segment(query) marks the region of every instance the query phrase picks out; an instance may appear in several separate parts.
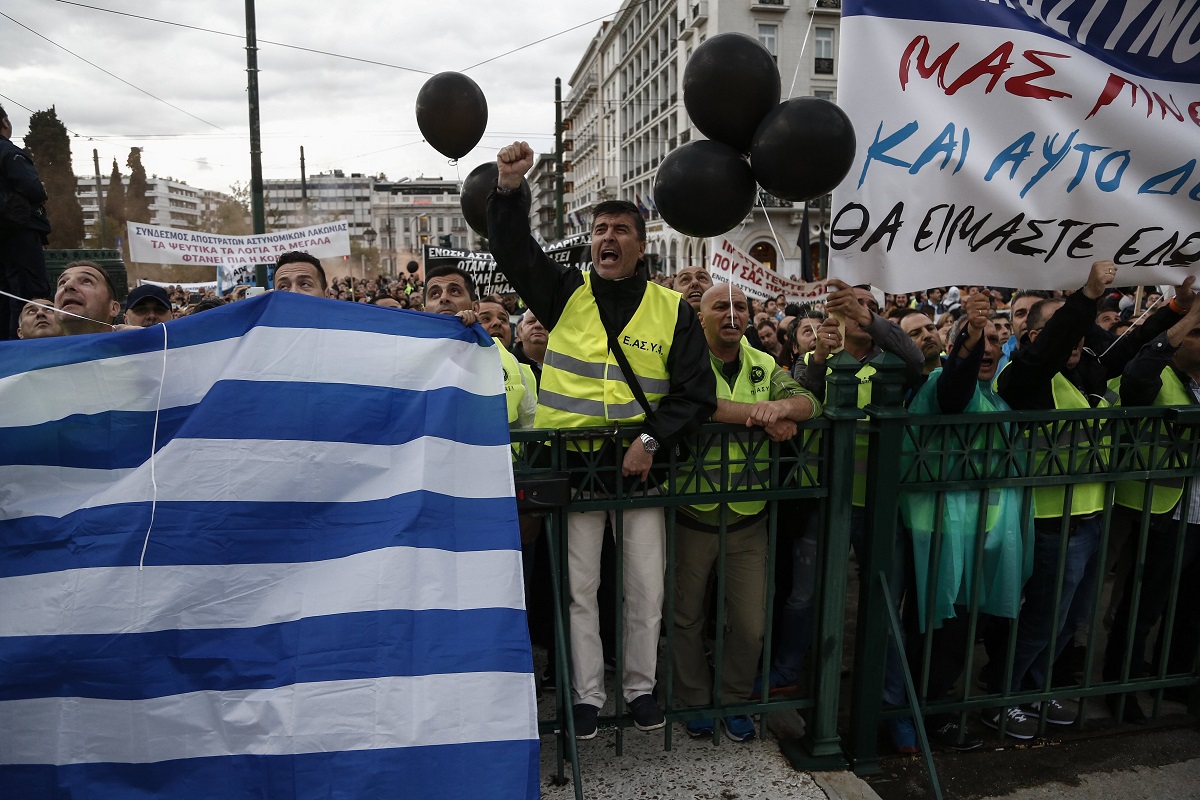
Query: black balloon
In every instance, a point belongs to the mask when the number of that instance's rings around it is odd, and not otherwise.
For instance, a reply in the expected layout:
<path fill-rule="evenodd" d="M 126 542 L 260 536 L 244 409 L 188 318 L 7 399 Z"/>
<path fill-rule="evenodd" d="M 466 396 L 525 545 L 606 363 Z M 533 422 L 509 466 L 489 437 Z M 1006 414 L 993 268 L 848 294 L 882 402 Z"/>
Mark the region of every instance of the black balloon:
<path fill-rule="evenodd" d="M 499 168 L 494 160 L 480 165 L 471 171 L 463 183 L 460 199 L 460 204 L 467 223 L 480 236 L 487 237 L 487 198 L 496 184 Z M 527 181 L 523 177 L 519 192 L 527 209 L 531 203 L 531 192 Z"/>
<path fill-rule="evenodd" d="M 456 72 L 442 72 L 428 79 L 419 91 L 416 102 L 416 116 L 418 125 L 425 139 L 439 152 L 452 159 L 461 158 L 471 151 L 480 140 L 486 128 L 488 113 L 486 100 L 480 87 L 469 77 Z"/>
<path fill-rule="evenodd" d="M 774 59 L 759 41 L 742 33 L 723 33 L 710 38 L 697 47 L 686 64 L 683 76 L 684 105 L 693 123 L 707 138 L 725 143 L 741 153 L 749 152 L 756 129 L 766 114 L 779 104 L 781 93 L 781 80 Z"/>
<path fill-rule="evenodd" d="M 841 182 L 851 167 L 855 154 L 856 140 L 852 124 L 845 112 L 832 102 L 811 96 L 787 100 L 768 114 L 759 127 L 751 149 L 751 162 L 754 174 L 762 188 L 774 196 L 787 201 L 804 201 L 828 194 Z"/>
<path fill-rule="evenodd" d="M 414 274 L 418 272 L 420 268 L 420 266 L 418 262 L 414 260 L 410 260 L 406 266 L 407 273 Z"/>
<path fill-rule="evenodd" d="M 705 237 L 721 235 L 739 225 L 752 208 L 756 195 L 754 175 L 748 163 L 730 146 L 715 141 L 699 140 L 675 149 L 664 158 L 657 170 L 653 191 L 654 201 L 662 217 L 671 227 L 688 236 Z"/>

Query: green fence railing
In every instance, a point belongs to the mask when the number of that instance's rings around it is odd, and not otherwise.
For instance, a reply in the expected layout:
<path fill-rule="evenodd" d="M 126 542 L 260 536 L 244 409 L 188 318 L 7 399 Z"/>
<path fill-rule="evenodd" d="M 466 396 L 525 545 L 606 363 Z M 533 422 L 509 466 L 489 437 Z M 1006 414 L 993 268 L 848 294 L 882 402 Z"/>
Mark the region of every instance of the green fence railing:
<path fill-rule="evenodd" d="M 883 720 L 913 714 L 950 714 L 965 722 L 971 712 L 1023 703 L 1092 697 L 1139 690 L 1156 692 L 1153 713 L 1159 713 L 1164 691 L 1186 691 L 1192 714 L 1200 710 L 1200 688 L 1194 652 L 1185 669 L 1160 658 L 1153 674 L 1137 677 L 1143 655 L 1124 649 L 1119 680 L 1097 678 L 1104 630 L 1104 579 L 1113 564 L 1107 548 L 1122 538 L 1132 555 L 1118 560 L 1131 598 L 1124 639 L 1131 642 L 1144 582 L 1147 550 L 1164 521 L 1115 505 L 1118 481 L 1183 481 L 1185 504 L 1200 470 L 1200 406 L 1123 408 L 1059 412 L 1016 412 L 934 417 L 911 416 L 902 405 L 901 366 L 891 355 L 877 358 L 870 406 L 856 408 L 859 364 L 844 353 L 831 360 L 824 417 L 804 424 L 794 440 L 778 444 L 738 426 L 706 425 L 694 439 L 657 461 L 648 482 L 633 489 L 620 480 L 620 458 L 628 431 L 517 432 L 516 479 L 530 506 L 546 511 L 546 537 L 552 553 L 558 689 L 554 716 L 543 720 L 542 733 L 557 733 L 559 778 L 572 765 L 577 796 L 581 796 L 569 691 L 568 585 L 564 549 L 567 514 L 584 511 L 611 511 L 617 551 L 615 585 L 621 587 L 621 514 L 635 508 L 662 507 L 667 521 L 666 596 L 658 689 L 669 722 L 796 709 L 805 715 L 804 757 L 792 761 L 810 769 L 851 768 L 863 774 L 878 768 L 878 727 Z M 775 585 L 778 560 L 790 558 L 798 508 L 819 520 L 813 632 L 803 681 L 794 695 L 733 703 L 716 702 L 692 708 L 675 708 L 673 646 L 675 517 L 679 506 L 750 499 L 768 501 L 767 603 L 760 679 L 768 687 L 775 607 L 790 587 Z M 1023 549 L 1033 547 L 1032 491 L 1058 485 L 1069 503 L 1077 485 L 1102 483 L 1104 496 L 1096 580 L 1087 599 L 1085 664 L 1074 683 L 1051 682 L 1019 692 L 1008 688 L 1018 627 L 984 612 L 985 591 L 979 580 L 987 547 L 989 496 L 1004 490 L 1018 506 L 1015 539 Z M 929 699 L 939 626 L 934 613 L 944 550 L 954 536 L 968 537 L 975 562 L 961 594 L 962 651 L 949 654 L 963 666 L 951 692 Z M 901 499 L 920 494 L 940 519 L 947 502 L 969 495 L 979 498 L 965 530 L 948 530 L 939 521 L 922 541 L 926 594 L 923 605 L 916 596 L 912 533 L 900 522 Z M 724 517 L 713 587 L 712 662 L 719 687 L 725 630 L 726 558 Z M 885 707 L 883 701 L 889 649 L 906 654 L 918 699 L 912 706 Z M 1162 654 L 1171 650 L 1184 584 L 1181 561 L 1175 568 L 1156 646 Z M 993 628 L 992 669 L 1002 690 L 978 690 L 976 635 L 988 624 Z M 856 437 L 869 440 L 866 507 L 855 513 L 851 503 Z M 857 608 L 848 620 L 852 530 L 858 513 L 864 521 L 858 564 Z M 601 726 L 615 729 L 618 753 L 628 724 L 620 694 L 618 669 L 613 713 L 601 716 Z M 905 617 L 914 633 L 897 648 L 891 621 L 903 588 Z M 1059 526 L 1059 590 L 1071 529 L 1064 520 Z M 841 691 L 842 663 L 853 652 L 846 716 Z M 1186 515 L 1170 528 L 1179 554 L 1185 546 Z M 621 665 L 621 596 L 616 592 L 616 663 Z M 611 445 L 589 451 L 579 437 Z M 674 733 L 668 724 L 663 745 L 670 749 Z M 724 478 L 679 480 L 687 476 L 718 475 Z M 1054 619 L 1066 611 L 1056 602 Z M 856 633 L 847 641 L 848 621 Z"/>

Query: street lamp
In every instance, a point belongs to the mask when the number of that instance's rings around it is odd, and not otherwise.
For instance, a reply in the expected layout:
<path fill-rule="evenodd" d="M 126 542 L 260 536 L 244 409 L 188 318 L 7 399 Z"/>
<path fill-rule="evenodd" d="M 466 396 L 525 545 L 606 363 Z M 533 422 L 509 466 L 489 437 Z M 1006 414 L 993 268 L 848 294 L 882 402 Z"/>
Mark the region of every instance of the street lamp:
<path fill-rule="evenodd" d="M 377 233 L 373 228 L 369 227 L 364 230 L 362 235 L 367 245 L 368 250 L 373 249 L 373 244 L 377 237 Z M 365 259 L 365 253 L 362 257 L 362 263 L 363 279 L 366 280 Z"/>

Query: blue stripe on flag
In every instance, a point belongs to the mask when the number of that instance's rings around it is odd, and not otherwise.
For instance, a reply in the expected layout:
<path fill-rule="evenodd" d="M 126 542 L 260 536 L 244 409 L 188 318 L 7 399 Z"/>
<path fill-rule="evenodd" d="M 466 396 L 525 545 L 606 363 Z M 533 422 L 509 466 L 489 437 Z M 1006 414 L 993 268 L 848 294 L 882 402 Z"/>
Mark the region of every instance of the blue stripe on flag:
<path fill-rule="evenodd" d="M 271 342 L 290 341 L 291 330 L 326 346 L 319 363 L 303 346 L 270 350 L 271 368 L 291 385 L 220 381 L 222 375 L 262 375 L 261 351 L 237 342 L 197 351 L 194 387 L 214 387 L 194 405 L 162 414 L 159 435 L 183 445 L 232 439 L 229 461 L 172 460 L 175 484 L 204 490 L 176 496 L 222 498 L 222 502 L 158 502 L 142 574 L 136 571 L 150 518 L 150 501 L 124 503 L 140 489 L 52 468 L 83 463 L 118 469 L 128 449 L 149 450 L 147 412 L 115 413 L 143 395 L 128 386 L 157 386 L 162 359 L 124 359 L 122 406 L 110 400 L 100 359 L 154 353 L 162 348 L 164 328 L 0 344 L 0 459 L 22 457 L 0 495 L 28 513 L 64 513 L 0 521 L 0 577 L 15 579 L 0 591 L 25 591 L 31 611 L 0 640 L 0 667 L 6 740 L 23 747 L 0 747 L 0 760 L 39 763 L 0 765 L 3 798 L 249 798 L 538 797 L 539 785 L 531 652 L 521 603 L 516 508 L 513 498 L 462 499 L 424 490 L 363 502 L 305 502 L 306 495 L 337 499 L 402 492 L 408 476 L 468 476 L 464 483 L 439 477 L 435 489 L 470 494 L 480 469 L 490 469 L 489 493 L 502 486 L 508 448 L 475 449 L 470 441 L 505 443 L 507 432 L 497 370 L 495 396 L 474 399 L 462 390 L 411 391 L 413 380 L 435 386 L 491 386 L 491 337 L 454 319 L 272 292 L 168 324 L 171 349 L 231 340 L 272 326 Z M 312 383 L 348 379 L 327 374 L 332 336 L 311 336 L 309 329 L 375 334 L 391 359 L 407 338 L 433 340 L 399 374 L 407 391 Z M 39 417 L 6 414 L 5 400 L 38 394 L 89 399 L 88 417 L 12 430 Z M 414 441 L 423 436 L 438 446 L 413 447 L 413 464 L 374 463 L 372 443 Z M 268 483 L 291 502 L 223 502 L 250 486 Z M 257 476 L 238 473 L 239 452 L 267 447 Z M 62 478 L 64 488 L 21 486 L 22 469 Z M 441 359 L 437 339 L 477 345 Z M 355 381 L 370 354 L 356 351 L 345 374 Z M 276 719 L 276 707 L 319 711 L 302 719 Z M 236 705 L 237 691 L 268 693 L 261 704 Z M 80 604 L 76 614 L 56 612 L 53 597 Z M 336 474 L 368 481 L 361 495 L 348 479 L 321 483 Z M 59 571 L 107 567 L 128 570 L 60 575 Z M 398 714 L 370 714 L 371 707 L 405 710 Z M 82 368 L 49 372 L 44 368 L 75 363 Z M 146 629 L 145 633 L 77 633 Z"/>
<path fill-rule="evenodd" d="M 376 611 L 315 617 L 246 629 L 169 630 L 149 633 L 0 637 L 0 701 L 54 696 L 133 700 L 203 691 L 230 691 L 279 687 L 293 684 L 381 677 L 480 672 L 531 672 L 533 668 L 522 609 L 487 608 L 450 611 L 442 609 Z M 437 642 L 436 647 L 413 647 L 412 642 Z"/>
<path fill-rule="evenodd" d="M 299 800 L 419 798 L 423 800 L 519 800 L 534 800 L 540 796 L 538 740 L 523 740 L 278 756 L 228 756 L 138 764 L 97 763 L 63 766 L 0 766 L 0 785 L 11 800 L 49 800 L 53 798 L 95 798 L 105 800 L 143 800 L 150 797 L 174 800 L 261 800 L 265 798 L 285 798 Z M 396 724 L 423 724 L 417 720 L 404 720 Z"/>
<path fill-rule="evenodd" d="M 1044 35 L 1060 42 L 1066 50 L 1078 50 L 1114 68 L 1146 78 L 1200 85 L 1200 75 L 1195 56 L 1177 63 L 1172 56 L 1175 40 L 1190 33 L 1195 40 L 1196 27 L 1188 28 L 1187 21 L 1200 12 L 1194 9 L 1191 15 L 1179 15 L 1175 29 L 1163 18 L 1151 23 L 1151 15 L 1159 10 L 1157 3 L 1146 3 L 1118 38 L 1115 47 L 1108 47 L 1107 41 L 1117 29 L 1128 3 L 1109 3 L 1092 19 L 1094 2 L 1065 3 L 1060 0 L 1014 0 L 991 2 L 976 0 L 845 0 L 841 14 L 845 20 L 859 15 L 997 28 L 995 36 L 980 41 L 980 59 L 1001 43 L 1006 28 Z M 1135 40 L 1148 32 L 1152 43 L 1162 36 L 1169 42 L 1157 57 L 1141 54 L 1153 48 L 1143 44 L 1139 53 L 1129 52 Z M 959 53 L 954 59 L 964 69 L 972 63 L 966 55 Z M 1089 26 L 1085 44 L 1075 38 L 1086 21 Z M 1023 9 L 1030 4 L 1041 16 L 1035 19 Z M 1065 27 L 1066 35 L 1042 20 L 1054 18 L 1056 27 Z M 979 38 L 979 32 L 964 31 L 962 39 Z M 1169 10 L 1174 11 L 1174 4 L 1168 3 Z"/>
<path fill-rule="evenodd" d="M 427 547 L 457 552 L 520 548 L 514 498 L 465 499 L 421 491 L 375 501 L 352 503 L 228 503 L 158 502 L 145 561 L 146 566 L 177 564 L 250 564 L 326 560 L 391 546 Z M 40 517 L 0 520 L 0 578 L 72 569 L 137 565 L 150 516 L 150 502 L 85 509 L 60 518 Z"/>
<path fill-rule="evenodd" d="M 263 295 L 172 321 L 167 329 L 169 350 L 240 337 L 256 326 L 304 329 L 343 330 L 430 339 L 449 339 L 488 345 L 493 342 L 478 324 L 466 328 L 456 317 L 415 311 L 391 309 L 363 304 L 332 301 L 289 292 L 270 292 Z M 0 342 L 0 378 L 29 371 L 108 358 L 161 351 L 163 347 L 162 327 L 153 326 L 142 330 L 15 342 Z"/>
<path fill-rule="evenodd" d="M 423 435 L 475 445 L 506 445 L 509 441 L 506 427 L 496 424 L 506 419 L 506 407 L 500 395 L 483 397 L 451 387 L 420 391 L 343 384 L 225 381 L 215 384 L 199 405 L 163 409 L 158 416 L 157 446 L 159 450 L 174 438 L 304 440 L 388 445 L 401 444 Z M 147 461 L 154 434 L 155 412 L 112 411 L 89 415 L 76 415 L 43 424 L 5 429 L 0 463 L 100 469 L 129 469 Z M 422 428 L 414 426 L 413 419 L 422 420 Z"/>

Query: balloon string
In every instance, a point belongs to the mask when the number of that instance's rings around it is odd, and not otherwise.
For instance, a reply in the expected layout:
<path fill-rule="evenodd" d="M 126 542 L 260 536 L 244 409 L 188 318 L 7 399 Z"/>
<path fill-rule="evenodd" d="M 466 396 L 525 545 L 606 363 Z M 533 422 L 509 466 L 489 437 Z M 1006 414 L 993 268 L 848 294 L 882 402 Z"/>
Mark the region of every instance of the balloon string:
<path fill-rule="evenodd" d="M 761 191 L 758 195 L 758 202 L 763 211 L 766 220 L 777 247 L 777 251 L 781 260 L 783 257 L 784 250 L 776 231 L 771 221 L 769 213 L 763 202 Z"/>
<path fill-rule="evenodd" d="M 31 304 L 43 309 L 51 311 L 55 313 L 73 317 L 87 321 L 99 325 L 103 325 L 114 329 L 116 326 L 110 323 L 106 323 L 77 314 L 50 306 L 36 301 L 20 297 L 2 290 L 0 290 L 0 295 L 2 295 L 21 302 L 26 305 Z"/>
<path fill-rule="evenodd" d="M 800 67 L 803 62 L 804 55 L 815 15 L 816 14 L 810 13 L 809 21 L 802 44 L 801 50 L 797 60 L 796 68 L 791 86 L 789 90 L 788 99 L 791 99 L 794 93 Z"/>

